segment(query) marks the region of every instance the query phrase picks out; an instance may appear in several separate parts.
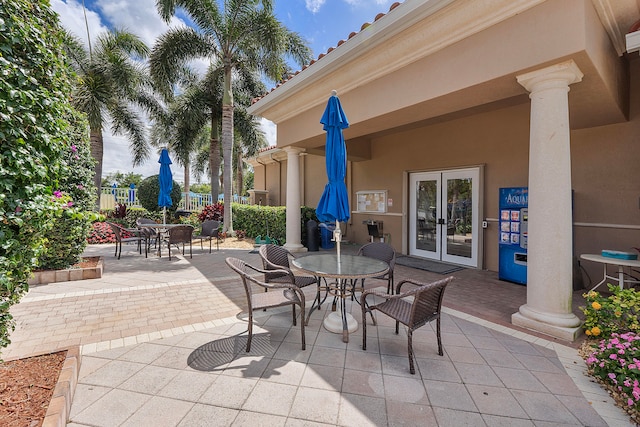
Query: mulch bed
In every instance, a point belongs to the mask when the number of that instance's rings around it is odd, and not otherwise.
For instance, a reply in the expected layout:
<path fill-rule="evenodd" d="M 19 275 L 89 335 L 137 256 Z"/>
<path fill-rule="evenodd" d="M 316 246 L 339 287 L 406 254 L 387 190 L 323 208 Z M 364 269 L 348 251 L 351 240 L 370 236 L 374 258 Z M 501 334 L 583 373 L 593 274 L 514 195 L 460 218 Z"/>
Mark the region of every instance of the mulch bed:
<path fill-rule="evenodd" d="M 7 427 L 34 427 L 42 425 L 45 416 L 63 365 L 66 357 L 66 351 L 62 351 L 45 355 L 11 361 L 0 364 L 0 426 Z"/>

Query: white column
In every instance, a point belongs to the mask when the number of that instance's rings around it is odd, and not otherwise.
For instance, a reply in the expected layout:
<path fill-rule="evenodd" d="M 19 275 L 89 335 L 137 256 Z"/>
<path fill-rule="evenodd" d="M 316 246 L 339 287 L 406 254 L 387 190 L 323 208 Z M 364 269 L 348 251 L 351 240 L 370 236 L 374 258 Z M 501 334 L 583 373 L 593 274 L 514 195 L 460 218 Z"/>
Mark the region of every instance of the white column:
<path fill-rule="evenodd" d="M 287 154 L 287 171 L 286 194 L 286 244 L 283 246 L 291 252 L 303 252 L 307 250 L 301 243 L 301 215 L 300 210 L 301 206 L 300 185 L 300 153 L 305 150 L 294 147 L 284 147 L 283 149 Z"/>
<path fill-rule="evenodd" d="M 566 340 L 574 341 L 580 331 L 580 320 L 572 312 L 572 232 L 571 167 L 568 97 L 569 85 L 581 81 L 583 75 L 573 60 L 518 76 L 517 81 L 529 91 L 531 101 L 529 167 L 527 303 L 519 308 L 519 312 L 512 315 L 512 323 Z"/>

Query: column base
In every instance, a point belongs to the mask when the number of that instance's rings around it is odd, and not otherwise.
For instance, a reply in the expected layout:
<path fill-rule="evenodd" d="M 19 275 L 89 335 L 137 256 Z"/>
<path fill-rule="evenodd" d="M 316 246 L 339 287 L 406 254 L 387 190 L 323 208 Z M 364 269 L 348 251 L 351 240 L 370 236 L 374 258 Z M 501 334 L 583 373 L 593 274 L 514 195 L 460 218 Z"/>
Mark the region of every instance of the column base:
<path fill-rule="evenodd" d="M 293 244 L 287 243 L 282 246 L 290 252 L 293 253 L 307 252 L 308 250 L 307 248 L 300 244 Z"/>
<path fill-rule="evenodd" d="M 527 317 L 519 312 L 512 314 L 511 320 L 512 324 L 518 326 L 538 332 L 566 341 L 574 342 L 581 334 L 582 330 L 580 325 L 573 327 L 555 325 Z"/>

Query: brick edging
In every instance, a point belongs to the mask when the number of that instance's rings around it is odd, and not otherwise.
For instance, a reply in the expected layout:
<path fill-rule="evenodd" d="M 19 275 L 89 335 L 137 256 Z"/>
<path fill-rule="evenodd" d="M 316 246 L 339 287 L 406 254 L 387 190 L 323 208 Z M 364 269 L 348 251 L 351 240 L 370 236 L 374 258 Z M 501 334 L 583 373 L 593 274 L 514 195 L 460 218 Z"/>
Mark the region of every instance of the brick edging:
<path fill-rule="evenodd" d="M 77 385 L 81 359 L 80 347 L 76 346 L 67 349 L 67 354 L 58 379 L 43 422 L 42 427 L 63 427 L 67 425 L 74 393 Z"/>

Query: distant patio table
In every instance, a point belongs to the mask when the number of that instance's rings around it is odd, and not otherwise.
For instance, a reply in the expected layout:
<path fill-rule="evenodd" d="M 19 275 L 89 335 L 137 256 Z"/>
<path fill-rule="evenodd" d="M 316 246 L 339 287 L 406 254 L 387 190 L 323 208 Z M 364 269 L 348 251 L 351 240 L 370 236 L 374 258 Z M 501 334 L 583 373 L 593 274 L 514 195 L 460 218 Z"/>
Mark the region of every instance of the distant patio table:
<path fill-rule="evenodd" d="M 582 254 L 580 258 L 585 260 L 603 264 L 603 279 L 591 289 L 591 292 L 603 284 L 609 279 L 616 280 L 620 289 L 624 289 L 624 283 L 633 284 L 638 284 L 640 281 L 634 278 L 626 278 L 626 276 L 633 277 L 629 274 L 625 273 L 624 268 L 640 268 L 640 260 L 633 260 L 608 257 L 596 254 Z M 617 276 L 612 276 L 608 274 L 607 265 L 617 266 Z"/>
<path fill-rule="evenodd" d="M 181 226 L 185 224 L 176 224 L 150 223 L 148 224 L 146 223 L 138 227 L 141 229 L 148 228 L 154 229 L 161 234 L 165 234 L 171 228 Z M 160 255 L 161 251 L 160 245 L 162 240 L 160 238 L 158 241 L 157 255 Z"/>
<path fill-rule="evenodd" d="M 329 283 L 326 288 L 327 292 L 338 298 L 340 303 L 340 314 L 332 312 L 324 319 L 323 324 L 328 331 L 336 333 L 343 332 L 343 342 L 348 342 L 350 333 L 358 329 L 358 322 L 351 314 L 346 312 L 345 298 L 352 295 L 353 290 L 348 288 L 348 284 L 355 280 L 384 275 L 388 270 L 388 264 L 382 261 L 363 256 L 340 254 L 320 254 L 303 256 L 293 259 L 292 263 L 295 267 L 316 277 L 318 285 L 316 298 L 308 314 L 307 322 L 313 310 L 321 305 L 321 279 L 335 279 L 334 283 Z"/>

